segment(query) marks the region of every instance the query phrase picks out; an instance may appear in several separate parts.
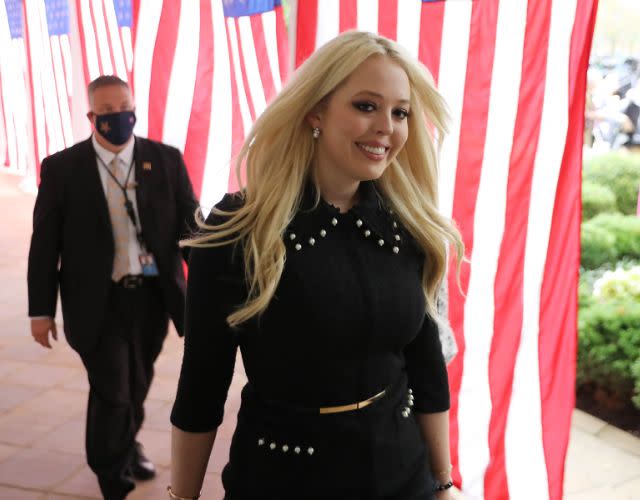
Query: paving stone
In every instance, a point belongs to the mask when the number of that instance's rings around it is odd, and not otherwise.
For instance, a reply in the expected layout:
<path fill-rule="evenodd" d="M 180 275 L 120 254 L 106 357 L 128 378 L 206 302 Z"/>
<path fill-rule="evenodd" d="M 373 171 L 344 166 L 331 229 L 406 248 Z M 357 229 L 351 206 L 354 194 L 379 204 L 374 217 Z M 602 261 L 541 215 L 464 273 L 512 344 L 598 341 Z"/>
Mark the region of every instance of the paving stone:
<path fill-rule="evenodd" d="M 615 498 L 626 498 L 636 500 L 640 499 L 640 470 L 637 477 L 621 484 L 616 486 L 613 490 Z"/>
<path fill-rule="evenodd" d="M 572 425 L 581 430 L 590 434 L 596 434 L 602 430 L 607 424 L 607 423 L 589 414 L 578 409 L 575 409 L 572 416 Z"/>
<path fill-rule="evenodd" d="M 169 419 L 172 407 L 172 403 L 159 400 L 148 400 L 145 404 L 145 413 L 144 428 L 152 430 L 165 431 L 170 428 L 171 424 Z"/>
<path fill-rule="evenodd" d="M 202 498 L 218 499 L 222 499 L 224 496 L 224 490 L 223 488 L 220 474 L 216 473 L 206 473 L 203 485 L 202 494 Z"/>
<path fill-rule="evenodd" d="M 127 496 L 127 500 L 154 500 L 167 498 L 166 486 L 170 484 L 170 470 L 167 468 L 157 468 L 157 475 L 153 480 L 147 481 L 140 481 L 136 482 L 136 488 Z M 203 495 L 203 500 L 206 498 L 223 498 L 221 497 L 206 497 Z"/>
<path fill-rule="evenodd" d="M 81 375 L 76 378 L 68 379 L 61 387 L 64 389 L 66 389 L 80 392 L 86 400 L 88 396 L 89 390 L 89 384 L 88 379 L 86 373 L 81 372 Z"/>
<path fill-rule="evenodd" d="M 37 441 L 44 438 L 47 434 L 68 420 L 67 416 L 30 411 L 23 408 L 18 408 L 0 416 L 0 443 L 9 444 L 19 446 L 28 446 Z"/>
<path fill-rule="evenodd" d="M 84 371 L 84 366 L 79 356 L 67 343 L 62 333 L 62 324 L 58 324 L 58 340 L 51 350 L 44 349 L 47 353 L 47 357 L 43 360 L 46 364 L 53 365 L 59 365 L 71 367 Z"/>
<path fill-rule="evenodd" d="M 148 395 L 148 399 L 154 399 L 166 402 L 173 402 L 175 398 L 177 388 L 178 380 L 173 378 L 166 378 L 155 376 Z"/>
<path fill-rule="evenodd" d="M 10 360 L 4 360 L 0 365 L 0 383 L 4 384 L 4 379 L 12 376 L 22 370 L 29 367 L 31 365 L 30 363 L 14 361 Z"/>
<path fill-rule="evenodd" d="M 20 406 L 23 410 L 52 415 L 71 417 L 77 416 L 85 411 L 86 403 L 86 395 L 79 392 L 60 388 L 54 388 L 45 391 Z"/>
<path fill-rule="evenodd" d="M 2 395 L 0 398 L 0 412 L 3 412 L 14 409 L 24 403 L 35 397 L 43 391 L 42 388 L 19 385 L 14 383 L 7 383 L 2 383 Z"/>
<path fill-rule="evenodd" d="M 86 464 L 81 466 L 78 471 L 54 487 L 53 491 L 60 494 L 69 495 L 82 496 L 83 498 L 100 499 L 102 498 L 97 479 L 95 475 Z"/>
<path fill-rule="evenodd" d="M 565 494 L 580 494 L 598 490 L 604 487 L 611 489 L 618 485 L 636 478 L 640 477 L 640 459 L 631 455 L 625 451 L 607 444 L 598 437 L 573 428 L 571 432 L 571 437 L 566 464 L 566 475 L 564 487 Z"/>
<path fill-rule="evenodd" d="M 143 444 L 147 456 L 156 466 L 169 467 L 170 465 L 171 451 L 171 438 L 170 429 L 168 425 L 165 431 L 159 431 L 148 429 L 143 426 L 143 427 L 138 435 L 138 441 Z"/>
<path fill-rule="evenodd" d="M 65 454 L 35 449 L 25 449 L 14 454 L 10 460 L 2 464 L 0 468 L 0 483 L 12 487 L 29 488 L 43 490 L 50 489 L 76 472 L 84 463 L 84 456 Z"/>
<path fill-rule="evenodd" d="M 6 444 L 0 444 L 0 463 L 8 459 L 17 452 L 21 450 L 21 448 L 19 447 Z"/>
<path fill-rule="evenodd" d="M 46 359 L 47 353 L 50 350 L 41 346 L 31 339 L 25 339 L 25 343 L 19 343 L 6 346 L 0 350 L 0 360 L 8 360 L 28 362 L 42 362 Z"/>
<path fill-rule="evenodd" d="M 22 489 L 0 486 L 0 498 L 8 500 L 41 500 L 44 498 L 42 492 L 26 490 Z"/>
<path fill-rule="evenodd" d="M 598 434 L 599 438 L 613 446 L 625 451 L 630 454 L 640 458 L 640 438 L 634 437 L 628 433 L 611 425 L 606 425 Z"/>
<path fill-rule="evenodd" d="M 570 494 L 564 496 L 564 500 L 620 500 L 639 500 L 640 498 L 639 490 L 626 492 L 608 487 L 603 487 L 594 489 L 580 493 Z"/>
<path fill-rule="evenodd" d="M 47 388 L 51 388 L 62 384 L 68 380 L 77 379 L 81 374 L 79 369 L 63 366 L 43 364 L 30 364 L 26 367 L 6 377 L 7 383 L 15 383 L 28 386 Z"/>
<path fill-rule="evenodd" d="M 33 443 L 33 447 L 41 449 L 71 453 L 81 455 L 85 455 L 85 429 L 86 421 L 83 415 L 82 417 L 75 417 L 52 430 L 47 435 Z"/>
<path fill-rule="evenodd" d="M 71 495 L 46 494 L 42 499 L 43 500 L 89 500 L 92 498 L 91 497 Z"/>

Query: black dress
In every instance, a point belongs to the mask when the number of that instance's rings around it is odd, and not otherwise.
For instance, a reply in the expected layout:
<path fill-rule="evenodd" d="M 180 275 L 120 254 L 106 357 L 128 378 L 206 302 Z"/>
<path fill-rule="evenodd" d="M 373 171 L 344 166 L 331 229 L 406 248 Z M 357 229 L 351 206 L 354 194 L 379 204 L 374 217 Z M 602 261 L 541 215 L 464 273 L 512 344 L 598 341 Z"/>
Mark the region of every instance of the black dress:
<path fill-rule="evenodd" d="M 242 402 L 227 464 L 222 475 L 227 500 L 275 498 L 284 499 L 429 499 L 433 497 L 428 454 L 412 411 L 430 413 L 449 409 L 447 374 L 435 323 L 426 313 L 421 281 L 423 256 L 387 208 L 371 182 L 360 183 L 360 203 L 344 214 L 323 201 L 313 210 L 313 189 L 307 189 L 301 209 L 285 232 L 286 264 L 274 297 L 264 314 L 233 330 L 224 320 L 246 297 L 241 247 L 229 246 L 192 250 L 187 293 L 184 360 L 171 422 L 183 431 L 204 432 L 216 429 L 220 423 L 239 345 L 249 383 L 242 390 Z M 360 402 L 386 389 L 386 395 L 364 409 L 320 416 L 317 408 Z M 217 206 L 228 210 L 242 203 L 237 195 L 227 195 Z M 211 216 L 210 222 L 220 221 L 219 216 Z"/>

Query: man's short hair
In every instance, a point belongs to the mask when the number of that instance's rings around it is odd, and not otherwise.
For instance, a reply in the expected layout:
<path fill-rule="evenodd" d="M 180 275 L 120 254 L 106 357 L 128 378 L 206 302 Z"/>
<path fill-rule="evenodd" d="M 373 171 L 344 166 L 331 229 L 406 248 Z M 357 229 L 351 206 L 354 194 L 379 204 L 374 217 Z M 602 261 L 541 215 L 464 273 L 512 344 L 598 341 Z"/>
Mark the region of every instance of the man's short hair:
<path fill-rule="evenodd" d="M 91 106 L 93 102 L 93 96 L 96 89 L 100 88 L 114 85 L 118 85 L 130 90 L 128 83 L 117 76 L 113 75 L 101 75 L 89 83 L 87 90 L 89 102 Z"/>

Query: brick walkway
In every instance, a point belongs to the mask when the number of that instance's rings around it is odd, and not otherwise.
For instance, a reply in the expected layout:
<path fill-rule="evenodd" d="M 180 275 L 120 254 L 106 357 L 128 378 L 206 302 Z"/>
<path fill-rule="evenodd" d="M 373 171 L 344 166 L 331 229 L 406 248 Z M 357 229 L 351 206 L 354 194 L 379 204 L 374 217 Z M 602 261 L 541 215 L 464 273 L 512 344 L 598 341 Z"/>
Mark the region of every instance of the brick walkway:
<path fill-rule="evenodd" d="M 19 178 L 4 174 L 0 178 L 0 225 L 2 229 L 0 270 L 3 286 L 0 290 L 0 448 L 0 500 L 100 499 L 97 481 L 84 462 L 84 415 L 88 385 L 80 359 L 66 344 L 59 324 L 60 338 L 51 351 L 42 348 L 31 339 L 28 330 L 26 295 L 26 263 L 31 227 L 31 214 L 34 197 L 19 190 Z M 566 499 L 585 500 L 608 498 L 619 500 L 640 500 L 640 441 L 580 412 L 575 412 L 565 485 Z M 156 365 L 156 375 L 146 406 L 147 416 L 141 436 L 147 452 L 158 467 L 158 479 L 140 484 L 128 499 L 166 499 L 164 489 L 169 482 L 170 436 L 168 418 L 175 389 L 181 357 L 182 343 L 172 330 Z M 203 499 L 222 499 L 220 472 L 225 463 L 239 401 L 239 391 L 245 380 L 244 374 L 238 371 L 234 378 L 226 408 L 227 416 L 219 431 L 210 462 L 203 491 Z"/>

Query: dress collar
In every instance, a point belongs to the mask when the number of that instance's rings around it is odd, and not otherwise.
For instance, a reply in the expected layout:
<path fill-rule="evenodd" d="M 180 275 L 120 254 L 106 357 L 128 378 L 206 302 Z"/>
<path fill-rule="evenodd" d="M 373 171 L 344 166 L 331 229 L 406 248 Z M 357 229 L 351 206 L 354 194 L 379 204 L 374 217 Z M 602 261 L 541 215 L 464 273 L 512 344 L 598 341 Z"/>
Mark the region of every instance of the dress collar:
<path fill-rule="evenodd" d="M 296 250 L 300 250 L 305 247 L 314 246 L 334 230 L 338 224 L 347 224 L 353 226 L 353 230 L 361 233 L 364 238 L 381 247 L 386 247 L 395 253 L 399 252 L 401 243 L 407 236 L 393 216 L 393 212 L 377 189 L 373 181 L 362 181 L 359 187 L 359 202 L 345 213 L 341 214 L 338 208 L 328 203 L 321 196 L 316 206 L 316 188 L 312 182 L 308 182 L 302 197 L 301 207 L 288 227 L 284 238 Z"/>

